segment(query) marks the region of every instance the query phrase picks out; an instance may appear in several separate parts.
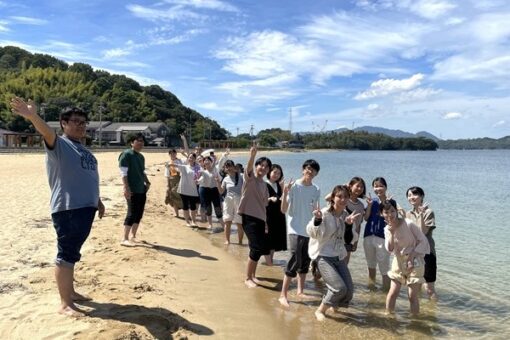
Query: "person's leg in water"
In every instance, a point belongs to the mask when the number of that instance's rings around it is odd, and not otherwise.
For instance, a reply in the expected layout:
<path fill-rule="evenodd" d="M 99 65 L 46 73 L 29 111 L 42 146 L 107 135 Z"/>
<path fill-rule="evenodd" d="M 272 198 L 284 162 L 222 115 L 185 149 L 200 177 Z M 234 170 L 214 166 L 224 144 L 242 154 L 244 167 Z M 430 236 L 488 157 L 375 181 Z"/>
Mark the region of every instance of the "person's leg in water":
<path fill-rule="evenodd" d="M 250 257 L 248 260 L 246 275 L 245 284 L 248 288 L 253 288 L 257 287 L 257 285 L 255 277 L 256 270 L 258 262 L 253 260 Z"/>
<path fill-rule="evenodd" d="M 419 314 L 420 309 L 419 302 L 419 293 L 421 289 L 422 284 L 421 283 L 417 283 L 415 284 L 409 284 L 408 287 L 408 297 L 410 304 L 410 309 L 411 315 L 415 317 Z"/>
<path fill-rule="evenodd" d="M 225 221 L 225 232 L 224 230 L 225 237 L 225 241 L 224 243 L 228 245 L 229 243 L 230 245 L 230 241 L 231 229 L 232 221 Z"/>
<path fill-rule="evenodd" d="M 288 292 L 290 284 L 293 278 L 285 274 L 283 280 L 282 284 L 282 288 L 280 296 L 278 300 L 281 305 L 286 308 L 290 307 L 288 300 Z"/>
<path fill-rule="evenodd" d="M 244 230 L 243 229 L 242 224 L 238 223 L 235 225 L 237 225 L 238 241 L 239 244 L 242 244 L 244 234 Z"/>
<path fill-rule="evenodd" d="M 391 280 L 388 275 L 382 275 L 383 288 L 382 288 L 385 292 L 389 291 L 391 282 Z"/>
<path fill-rule="evenodd" d="M 298 236 L 298 248 L 296 252 L 297 268 L 298 277 L 297 284 L 297 296 L 301 298 L 309 299 L 314 297 L 309 295 L 304 292 L 306 276 L 310 266 L 311 260 L 308 254 L 308 250 L 309 238 L 307 237 Z"/>
<path fill-rule="evenodd" d="M 386 299 L 386 313 L 389 314 L 393 314 L 395 310 L 395 304 L 401 288 L 401 283 L 395 280 L 391 280 L 391 284 Z"/>

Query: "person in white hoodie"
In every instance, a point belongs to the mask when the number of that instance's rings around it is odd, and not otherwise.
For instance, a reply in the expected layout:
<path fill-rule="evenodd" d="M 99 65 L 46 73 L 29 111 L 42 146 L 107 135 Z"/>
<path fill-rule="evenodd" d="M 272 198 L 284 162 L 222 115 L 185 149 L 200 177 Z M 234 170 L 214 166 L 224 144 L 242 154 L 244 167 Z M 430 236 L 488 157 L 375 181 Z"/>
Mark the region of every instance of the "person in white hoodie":
<path fill-rule="evenodd" d="M 310 237 L 309 248 L 308 250 L 310 258 L 316 261 L 319 270 L 327 287 L 327 291 L 322 300 L 321 304 L 315 312 L 315 315 L 318 321 L 324 321 L 326 316 L 326 311 L 331 307 L 334 309 L 347 306 L 352 298 L 353 294 L 353 282 L 346 261 L 347 251 L 344 244 L 345 223 L 351 224 L 362 214 L 353 212 L 349 215 L 345 209 L 350 196 L 349 188 L 344 185 L 336 185 L 330 196 L 330 206 L 321 210 L 318 205 L 314 212 L 314 216 L 305 229 Z"/>

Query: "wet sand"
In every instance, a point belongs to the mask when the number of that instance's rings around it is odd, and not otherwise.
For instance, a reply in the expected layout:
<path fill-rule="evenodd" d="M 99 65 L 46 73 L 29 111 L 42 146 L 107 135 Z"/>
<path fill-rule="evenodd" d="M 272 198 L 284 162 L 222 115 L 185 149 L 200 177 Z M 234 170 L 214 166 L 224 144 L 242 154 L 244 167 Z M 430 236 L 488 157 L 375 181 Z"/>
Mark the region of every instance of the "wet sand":
<path fill-rule="evenodd" d="M 315 321 L 313 312 L 320 301 L 321 283 L 306 282 L 309 293 L 316 295 L 316 300 L 300 301 L 291 296 L 291 310 L 283 310 L 277 303 L 283 271 L 279 266 L 269 267 L 261 265 L 257 273 L 264 281 L 264 287 L 249 289 L 243 284 L 247 246 L 232 245 L 225 246 L 221 235 L 211 235 L 185 227 L 183 220 L 172 217 L 170 207 L 163 205 L 167 182 L 163 175 L 163 163 L 168 159 L 165 153 L 145 153 L 146 164 L 152 184 L 138 238 L 144 241 L 136 247 L 128 248 L 119 245 L 126 208 L 116 161 L 119 152 L 97 153 L 101 180 L 101 195 L 106 207 L 106 216 L 101 220 L 96 219 L 91 235 L 82 249 L 82 260 L 76 267 L 76 289 L 93 297 L 93 301 L 79 304 L 89 315 L 78 320 L 57 314 L 58 298 L 54 277 L 53 259 L 56 253 L 55 234 L 49 214 L 49 192 L 44 163 L 44 154 L 18 154 L 0 155 L 3 201 L 0 209 L 5 220 L 3 236 L 0 241 L 0 338 L 36 339 L 144 339 L 195 338 L 246 339 L 335 339 L 341 336 L 391 338 L 405 333 L 416 336 L 441 335 L 441 331 L 424 324 L 413 325 L 409 320 L 388 320 L 384 315 L 384 294 L 367 292 L 363 280 L 355 277 L 356 293 L 352 308 L 334 316 L 322 324 Z M 285 256 L 280 253 L 276 264 L 283 265 Z M 405 309 L 407 301 L 403 301 L 397 308 Z"/>

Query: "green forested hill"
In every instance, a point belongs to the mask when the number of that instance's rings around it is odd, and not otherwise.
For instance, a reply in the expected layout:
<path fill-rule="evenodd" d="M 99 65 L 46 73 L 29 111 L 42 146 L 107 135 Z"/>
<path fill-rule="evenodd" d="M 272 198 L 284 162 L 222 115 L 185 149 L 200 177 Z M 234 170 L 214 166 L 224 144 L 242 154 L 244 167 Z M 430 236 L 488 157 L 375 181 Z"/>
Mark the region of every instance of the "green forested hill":
<path fill-rule="evenodd" d="M 161 121 L 166 123 L 174 133 L 183 133 L 187 125 L 191 120 L 193 140 L 198 140 L 209 134 L 210 127 L 212 139 L 225 139 L 227 131 L 219 126 L 217 122 L 206 118 L 196 111 L 184 106 L 175 95 L 156 85 L 142 86 L 134 80 L 122 75 L 113 75 L 101 70 L 93 70 L 89 64 L 77 63 L 70 66 L 66 63 L 49 55 L 33 54 L 17 47 L 7 46 L 0 49 L 0 128 L 16 131 L 33 131 L 32 127 L 21 117 L 13 116 L 8 107 L 10 99 L 16 95 L 27 99 L 31 98 L 39 105 L 43 104 L 46 121 L 58 120 L 58 115 L 64 107 L 77 106 L 89 111 L 91 120 L 99 120 L 99 111 L 102 106 L 102 120 L 126 122 L 140 121 L 149 122 Z"/>
<path fill-rule="evenodd" d="M 510 136 L 506 136 L 498 139 L 488 138 L 465 139 L 453 140 L 444 140 L 438 142 L 440 149 L 464 149 L 468 150 L 485 149 L 510 149 Z"/>

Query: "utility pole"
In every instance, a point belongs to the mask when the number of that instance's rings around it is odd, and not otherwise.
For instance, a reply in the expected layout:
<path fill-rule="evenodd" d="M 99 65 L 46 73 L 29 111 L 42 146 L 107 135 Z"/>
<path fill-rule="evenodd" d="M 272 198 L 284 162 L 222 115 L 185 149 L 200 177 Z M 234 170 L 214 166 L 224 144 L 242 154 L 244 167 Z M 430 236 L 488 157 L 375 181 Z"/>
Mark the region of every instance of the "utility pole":
<path fill-rule="evenodd" d="M 253 138 L 254 127 L 253 123 L 250 128 L 250 137 Z"/>
<path fill-rule="evenodd" d="M 99 113 L 99 146 L 101 149 L 102 145 L 102 114 L 105 108 L 101 103 L 98 109 Z"/>
<path fill-rule="evenodd" d="M 236 137 L 238 137 L 239 133 L 239 127 L 236 127 L 237 132 Z"/>
<path fill-rule="evenodd" d="M 45 110 L 47 106 L 47 104 L 45 103 L 41 103 L 40 107 L 42 116 L 43 116 L 43 120 L 46 121 Z"/>
<path fill-rule="evenodd" d="M 189 119 L 189 143 L 191 147 L 192 130 L 191 119 L 191 114 L 190 112 Z"/>
<path fill-rule="evenodd" d="M 289 110 L 289 131 L 291 135 L 292 133 L 292 107 L 290 107 Z"/>

